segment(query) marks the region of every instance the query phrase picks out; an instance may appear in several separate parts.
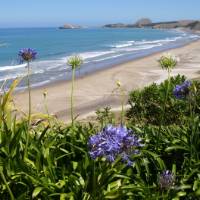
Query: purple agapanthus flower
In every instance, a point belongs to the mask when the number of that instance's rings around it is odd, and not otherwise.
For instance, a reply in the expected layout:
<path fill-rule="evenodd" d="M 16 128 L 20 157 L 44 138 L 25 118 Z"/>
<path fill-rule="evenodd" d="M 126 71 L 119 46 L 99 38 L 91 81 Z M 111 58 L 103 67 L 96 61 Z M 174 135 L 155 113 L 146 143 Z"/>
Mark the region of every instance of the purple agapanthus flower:
<path fill-rule="evenodd" d="M 190 90 L 189 89 L 192 83 L 189 81 L 184 81 L 183 84 L 179 85 L 176 85 L 176 86 L 173 91 L 174 96 L 178 99 L 182 99 L 186 98 L 189 93 Z"/>
<path fill-rule="evenodd" d="M 175 177 L 171 171 L 167 170 L 164 171 L 160 174 L 159 179 L 158 181 L 161 188 L 164 189 L 168 189 L 173 186 L 175 181 Z"/>
<path fill-rule="evenodd" d="M 37 54 L 37 53 L 34 49 L 30 48 L 24 48 L 20 50 L 18 54 L 19 58 L 20 56 L 20 61 L 22 62 L 27 61 L 25 62 L 29 62 L 35 59 Z"/>
<path fill-rule="evenodd" d="M 143 146 L 143 144 L 141 144 L 141 139 L 138 138 L 131 130 L 126 128 L 125 126 L 121 126 L 115 127 L 111 125 L 109 125 L 106 127 L 100 132 L 95 135 L 94 135 L 89 138 L 88 145 L 90 150 L 89 153 L 92 159 L 95 159 L 99 157 L 105 157 L 108 161 L 113 162 L 114 162 L 117 157 L 120 156 L 122 160 L 123 161 L 127 163 L 128 165 L 132 165 L 133 163 L 130 158 L 131 155 L 140 153 L 139 152 L 139 150 L 135 148 Z"/>

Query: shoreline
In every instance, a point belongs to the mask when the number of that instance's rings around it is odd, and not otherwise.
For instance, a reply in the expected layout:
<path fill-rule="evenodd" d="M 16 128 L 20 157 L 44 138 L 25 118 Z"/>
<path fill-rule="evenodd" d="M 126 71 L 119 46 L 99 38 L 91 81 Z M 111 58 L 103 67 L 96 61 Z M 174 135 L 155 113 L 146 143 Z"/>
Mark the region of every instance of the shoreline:
<path fill-rule="evenodd" d="M 83 73 L 79 75 L 78 76 L 76 72 L 76 80 L 81 79 L 85 77 L 90 76 L 102 71 L 106 71 L 106 70 L 114 68 L 124 64 L 130 64 L 135 61 L 139 61 L 139 60 L 153 56 L 155 56 L 172 50 L 179 49 L 180 49 L 187 46 L 197 42 L 200 41 L 200 39 L 196 39 L 198 40 L 187 42 L 189 43 L 179 45 L 176 47 L 169 47 L 165 49 L 160 50 L 155 52 L 148 53 L 147 55 L 141 55 L 137 57 L 127 61 L 122 61 L 117 64 L 111 64 L 104 68 L 96 68 L 96 70 L 88 71 L 87 70 L 82 72 Z M 68 79 L 64 80 L 56 80 L 52 82 L 50 82 L 46 84 L 33 87 L 32 88 L 31 90 L 35 90 L 39 89 L 46 88 L 50 87 L 56 84 L 70 83 L 71 81 L 71 79 Z M 15 90 L 15 94 L 27 92 L 27 89 L 18 89 L 20 90 Z"/>
<path fill-rule="evenodd" d="M 117 65 L 134 60 L 148 56 L 158 52 L 162 52 L 168 50 L 184 46 L 194 41 L 198 38 L 200 38 L 197 34 L 191 33 L 190 34 L 185 31 L 181 30 L 176 30 L 172 29 L 168 30 L 153 30 L 149 29 L 147 30 L 142 28 L 137 30 L 129 31 L 125 30 L 125 34 L 128 37 L 121 37 L 117 40 L 111 40 L 107 41 L 101 47 L 101 44 L 91 44 L 96 47 L 91 49 L 86 46 L 86 49 L 83 44 L 84 48 L 80 47 L 80 52 L 77 48 L 70 51 L 66 48 L 65 53 L 61 53 L 63 48 L 57 46 L 53 51 L 51 50 L 49 56 L 43 56 L 48 54 L 48 50 L 45 55 L 43 48 L 43 45 L 40 45 L 36 48 L 41 49 L 41 56 L 31 64 L 31 68 L 33 73 L 31 75 L 32 88 L 43 86 L 41 87 L 46 87 L 46 85 L 53 83 L 53 84 L 66 79 L 71 80 L 71 74 L 69 66 L 66 65 L 67 59 L 70 55 L 74 54 L 69 52 L 77 52 L 85 61 L 77 74 L 81 73 L 82 75 L 95 73 L 103 69 L 115 67 Z M 10 64 L 0 67 L 0 71 L 2 71 L 0 78 L 2 84 L 4 79 L 8 79 L 6 87 L 8 88 L 10 83 L 17 77 L 21 76 L 22 77 L 26 76 L 26 72 L 25 68 L 18 63 L 17 65 L 13 64 Z M 138 34 L 142 33 L 146 34 L 149 30 L 153 34 L 158 34 L 160 37 L 154 36 L 147 36 L 145 40 L 143 36 L 141 39 L 129 39 L 132 38 L 137 38 Z M 22 91 L 26 89 L 26 78 L 23 78 L 18 87 L 17 90 Z M 99 33 L 99 30 L 91 29 L 90 34 Z M 55 35 L 57 33 L 51 32 Z"/>
<path fill-rule="evenodd" d="M 170 52 L 180 57 L 181 61 L 177 67 L 173 72 L 172 75 L 179 73 L 187 75 L 188 71 L 190 74 L 188 78 L 193 78 L 198 77 L 198 67 L 191 67 L 192 56 L 199 58 L 197 63 L 200 64 L 200 55 L 198 55 L 200 43 L 199 39 L 183 46 L 168 50 L 165 50 L 158 52 L 120 64 L 104 69 L 100 69 L 91 73 L 83 75 L 77 78 L 75 84 L 75 105 L 76 115 L 80 114 L 80 119 L 89 113 L 96 111 L 98 108 L 108 106 L 115 108 L 119 106 L 119 97 L 111 93 L 116 87 L 116 81 L 120 80 L 128 95 L 130 91 L 137 88 L 141 88 L 153 82 L 159 82 L 165 79 L 165 73 L 158 65 L 157 61 L 163 52 Z M 47 101 L 49 112 L 56 115 L 60 119 L 66 121 L 65 119 L 69 120 L 69 114 L 66 118 L 66 113 L 69 113 L 70 104 L 69 104 L 71 81 L 69 80 L 60 80 L 62 81 L 57 81 L 44 86 L 40 86 L 32 89 L 33 112 L 43 112 L 45 111 L 44 107 L 43 92 L 47 90 Z M 26 112 L 28 103 L 27 90 L 23 91 L 17 91 L 14 95 L 17 107 Z M 185 54 L 187 54 L 188 59 L 187 60 Z M 54 106 L 56 102 L 56 107 Z"/>

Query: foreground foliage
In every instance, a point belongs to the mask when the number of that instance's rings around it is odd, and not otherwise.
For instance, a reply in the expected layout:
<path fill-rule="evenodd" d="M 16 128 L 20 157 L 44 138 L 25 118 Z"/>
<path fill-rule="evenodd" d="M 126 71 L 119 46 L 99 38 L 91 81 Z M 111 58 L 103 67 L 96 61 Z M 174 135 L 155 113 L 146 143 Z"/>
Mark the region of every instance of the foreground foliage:
<path fill-rule="evenodd" d="M 29 117 L 25 116 L 20 120 L 16 118 L 16 114 L 12 99 L 12 93 L 18 81 L 13 83 L 9 91 L 0 96 L 0 199 L 72 199 L 94 200 L 109 199 L 172 199 L 176 200 L 181 199 L 200 199 L 200 121 L 199 117 L 200 107 L 200 84 L 197 82 L 192 83 L 189 96 L 184 99 L 177 99 L 173 94 L 173 90 L 175 86 L 184 82 L 186 77 L 178 76 L 170 79 L 170 85 L 168 79 L 159 85 L 153 84 L 139 91 L 135 91 L 130 94 L 129 102 L 132 108 L 127 112 L 126 126 L 135 133 L 137 137 L 142 139 L 144 146 L 140 149 L 140 153 L 131 155 L 132 164 L 128 165 L 119 157 L 110 162 L 104 157 L 95 157 L 94 161 L 89 154 L 90 149 L 88 145 L 89 138 L 102 130 L 102 126 L 105 126 L 109 122 L 115 123 L 109 108 L 101 115 L 100 110 L 98 116 L 99 124 L 82 124 L 75 122 L 71 125 L 66 125 L 48 116 L 43 116 L 41 120 L 34 120 L 38 117 L 32 115 L 31 122 L 33 124 L 29 125 Z M 165 94 L 168 89 L 168 95 Z"/>

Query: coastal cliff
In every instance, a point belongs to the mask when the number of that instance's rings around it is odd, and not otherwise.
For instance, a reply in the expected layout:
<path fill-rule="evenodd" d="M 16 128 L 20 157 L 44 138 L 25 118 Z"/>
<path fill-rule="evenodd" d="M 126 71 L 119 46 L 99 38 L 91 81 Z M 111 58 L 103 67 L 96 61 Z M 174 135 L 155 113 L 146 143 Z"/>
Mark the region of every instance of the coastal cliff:
<path fill-rule="evenodd" d="M 200 31 L 200 21 L 196 20 L 187 20 L 173 21 L 161 22 L 153 23 L 150 19 L 146 18 L 143 18 L 139 20 L 135 23 L 131 24 L 116 23 L 118 24 L 109 24 L 102 26 L 105 28 L 145 28 L 162 29 L 168 29 L 183 28 L 194 31 Z"/>

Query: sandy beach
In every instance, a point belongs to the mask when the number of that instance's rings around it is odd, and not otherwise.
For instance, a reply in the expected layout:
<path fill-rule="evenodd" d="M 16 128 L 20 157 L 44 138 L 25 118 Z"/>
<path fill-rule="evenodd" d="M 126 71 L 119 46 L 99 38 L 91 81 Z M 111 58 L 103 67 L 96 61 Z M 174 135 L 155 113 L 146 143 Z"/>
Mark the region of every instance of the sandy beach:
<path fill-rule="evenodd" d="M 88 115 L 90 115 L 95 112 L 98 108 L 102 108 L 109 106 L 117 109 L 120 105 L 120 97 L 113 91 L 116 87 L 116 81 L 120 81 L 127 94 L 132 90 L 137 88 L 141 88 L 153 82 L 159 83 L 167 77 L 167 73 L 160 68 L 157 61 L 164 52 L 161 52 L 139 59 L 96 72 L 77 79 L 75 83 L 75 91 L 74 95 L 75 103 L 75 113 L 78 117 L 78 119 L 82 119 Z M 49 113 L 56 115 L 61 120 L 65 121 L 70 119 L 70 103 L 71 81 L 62 81 L 38 88 L 32 89 L 32 102 L 33 112 L 45 112 L 43 91 L 47 91 L 47 102 Z M 173 70 L 172 75 L 180 74 L 185 75 L 190 79 L 199 77 L 200 65 L 200 41 L 196 41 L 183 47 L 166 51 L 179 57 L 180 61 L 177 67 Z M 27 91 L 15 93 L 14 97 L 16 106 L 21 110 L 27 113 L 28 105 L 28 95 Z"/>

